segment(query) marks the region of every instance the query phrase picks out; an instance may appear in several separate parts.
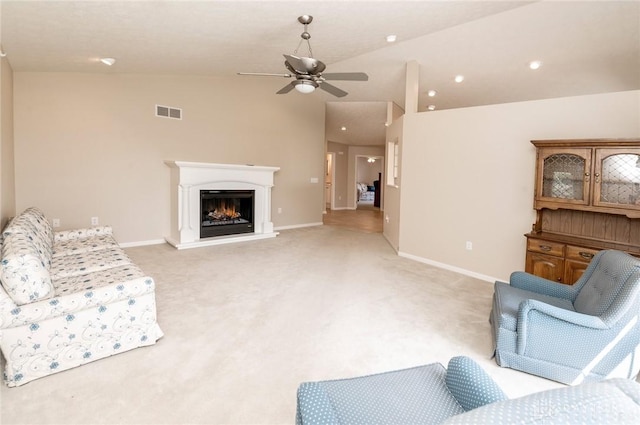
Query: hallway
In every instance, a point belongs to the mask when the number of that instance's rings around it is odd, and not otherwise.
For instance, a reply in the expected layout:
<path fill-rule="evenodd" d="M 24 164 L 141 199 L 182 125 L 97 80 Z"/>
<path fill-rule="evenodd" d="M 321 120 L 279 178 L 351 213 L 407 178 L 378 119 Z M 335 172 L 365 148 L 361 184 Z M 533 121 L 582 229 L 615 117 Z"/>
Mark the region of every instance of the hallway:
<path fill-rule="evenodd" d="M 378 208 L 373 208 L 369 209 L 343 210 L 333 210 L 327 209 L 327 213 L 323 217 L 323 221 L 324 225 L 329 225 L 342 227 L 357 231 L 368 233 L 382 233 L 383 229 L 383 212 Z"/>

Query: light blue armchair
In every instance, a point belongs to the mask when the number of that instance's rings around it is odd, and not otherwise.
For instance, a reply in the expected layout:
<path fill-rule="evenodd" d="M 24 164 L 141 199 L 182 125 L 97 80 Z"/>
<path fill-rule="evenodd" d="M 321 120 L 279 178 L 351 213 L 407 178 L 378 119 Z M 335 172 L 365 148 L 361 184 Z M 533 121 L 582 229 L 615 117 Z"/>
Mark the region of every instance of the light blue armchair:
<path fill-rule="evenodd" d="M 640 370 L 640 260 L 620 251 L 604 250 L 597 253 L 580 279 L 573 285 L 564 285 L 523 272 L 514 272 L 510 278 L 510 284 L 496 281 L 490 320 L 492 327 L 496 361 L 498 365 L 515 369 L 567 384 L 573 385 L 586 381 L 615 377 L 634 378 Z"/>

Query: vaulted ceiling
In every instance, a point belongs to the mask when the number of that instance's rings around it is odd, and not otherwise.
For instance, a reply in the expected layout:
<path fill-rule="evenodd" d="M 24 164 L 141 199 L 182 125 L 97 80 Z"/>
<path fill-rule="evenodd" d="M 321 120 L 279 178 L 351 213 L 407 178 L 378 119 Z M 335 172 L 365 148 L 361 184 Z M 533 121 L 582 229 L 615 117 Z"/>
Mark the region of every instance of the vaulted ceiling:
<path fill-rule="evenodd" d="M 640 89 L 640 1 L 216 1 L 53 1 L 1 1 L 2 47 L 14 71 L 181 74 L 231 76 L 241 71 L 285 73 L 282 53 L 292 54 L 298 46 L 303 28 L 296 18 L 306 13 L 315 17 L 308 28 L 313 56 L 327 64 L 327 72 L 365 71 L 369 76 L 368 82 L 338 81 L 332 83 L 350 93 L 338 99 L 320 90 L 310 94 L 327 102 L 327 139 L 341 143 L 365 145 L 383 144 L 387 101 L 405 107 L 405 63 L 414 60 L 420 64 L 419 111 L 427 111 L 430 104 L 437 110 L 510 102 Z M 288 81 L 273 77 L 274 94 Z M 98 61 L 103 56 L 118 60 L 109 68 Z M 542 60 L 542 66 L 534 71 L 527 66 L 531 60 Z M 396 34 L 397 41 L 388 44 L 385 37 Z M 453 82 L 456 74 L 466 77 L 462 83 Z M 436 89 L 437 95 L 429 98 L 427 91 Z M 294 91 L 286 96 L 303 95 Z"/>

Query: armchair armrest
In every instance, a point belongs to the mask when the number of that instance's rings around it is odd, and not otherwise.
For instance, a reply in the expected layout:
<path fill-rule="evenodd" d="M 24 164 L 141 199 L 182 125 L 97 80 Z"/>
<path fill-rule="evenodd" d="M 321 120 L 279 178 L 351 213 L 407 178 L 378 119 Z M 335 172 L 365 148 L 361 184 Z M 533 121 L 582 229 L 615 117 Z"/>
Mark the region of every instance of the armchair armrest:
<path fill-rule="evenodd" d="M 546 295 L 558 298 L 567 299 L 573 301 L 577 295 L 577 287 L 570 285 L 565 285 L 524 272 L 519 271 L 511 274 L 509 282 L 511 286 L 529 291 Z"/>
<path fill-rule="evenodd" d="M 528 337 L 528 327 L 531 320 L 530 315 L 535 312 L 545 316 L 553 321 L 564 322 L 568 329 L 572 325 L 593 330 L 606 330 L 610 327 L 597 316 L 593 316 L 557 307 L 537 300 L 528 299 L 521 302 L 518 310 L 517 331 L 517 353 L 523 355 Z"/>
<path fill-rule="evenodd" d="M 574 325 L 601 330 L 609 329 L 609 326 L 598 317 L 560 308 L 537 300 L 528 299 L 521 302 L 518 315 L 518 324 L 527 322 L 527 317 L 533 309 L 534 310 L 555 319 L 564 321 Z"/>

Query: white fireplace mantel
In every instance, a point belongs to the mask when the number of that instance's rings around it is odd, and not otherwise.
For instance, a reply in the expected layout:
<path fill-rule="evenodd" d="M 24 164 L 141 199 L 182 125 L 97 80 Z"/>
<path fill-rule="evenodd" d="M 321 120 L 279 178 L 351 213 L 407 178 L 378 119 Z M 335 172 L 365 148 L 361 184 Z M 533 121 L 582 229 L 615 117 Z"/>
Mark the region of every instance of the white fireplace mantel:
<path fill-rule="evenodd" d="M 167 242 L 179 249 L 213 245 L 274 237 L 279 233 L 274 232 L 271 220 L 271 189 L 274 184 L 274 174 L 280 167 L 189 162 L 179 161 L 164 161 L 171 169 L 171 234 L 165 238 Z M 254 232 L 234 235 L 205 238 L 200 238 L 200 190 L 251 190 L 255 191 Z"/>

